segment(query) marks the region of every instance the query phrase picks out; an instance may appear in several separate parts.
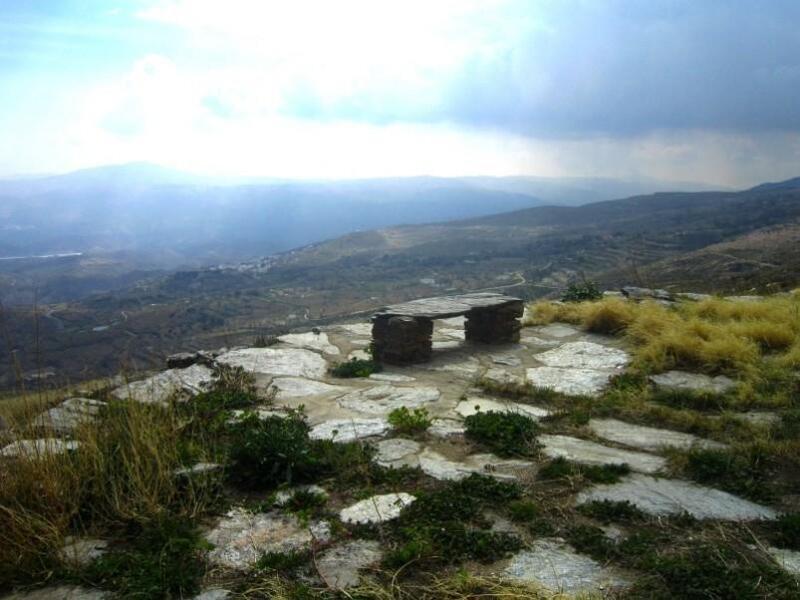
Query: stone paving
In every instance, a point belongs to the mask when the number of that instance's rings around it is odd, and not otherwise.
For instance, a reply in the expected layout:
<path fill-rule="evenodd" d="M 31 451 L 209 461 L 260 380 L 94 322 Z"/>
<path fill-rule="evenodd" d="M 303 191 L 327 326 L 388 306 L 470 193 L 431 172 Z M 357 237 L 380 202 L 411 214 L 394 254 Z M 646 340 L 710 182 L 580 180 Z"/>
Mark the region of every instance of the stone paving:
<path fill-rule="evenodd" d="M 437 321 L 432 335 L 435 347 L 430 364 L 391 368 L 364 379 L 336 379 L 327 374 L 330 367 L 362 351 L 371 336 L 371 323 L 336 324 L 315 332 L 283 335 L 276 345 L 265 348 L 241 348 L 228 351 L 215 358 L 218 363 L 242 368 L 256 375 L 260 393 L 274 392 L 274 405 L 258 408 L 262 417 L 279 415 L 303 405 L 313 438 L 345 442 L 368 439 L 376 447 L 375 463 L 389 467 L 416 467 L 438 480 L 459 480 L 477 472 L 505 480 L 535 481 L 537 468 L 534 462 L 472 451 L 464 439 L 464 418 L 481 411 L 516 412 L 540 420 L 552 414 L 553 409 L 489 396 L 474 387 L 482 376 L 497 382 L 526 382 L 572 395 L 597 396 L 615 375 L 623 371 L 630 359 L 618 339 L 584 333 L 567 324 L 523 328 L 520 343 L 486 347 L 464 341 L 464 318 L 457 317 Z M 648 514 L 659 516 L 688 513 L 696 518 L 741 521 L 777 518 L 777 511 L 719 490 L 680 480 L 653 476 L 666 473 L 666 449 L 725 448 L 722 444 L 686 433 L 608 419 L 593 419 L 576 435 L 540 434 L 543 457 L 560 457 L 590 465 L 627 464 L 633 472 L 618 483 L 588 487 L 574 497 L 577 505 L 598 500 L 629 501 Z M 259 514 L 235 507 L 207 531 L 206 538 L 215 546 L 208 554 L 210 563 L 224 569 L 246 570 L 266 551 L 304 550 L 322 541 L 316 562 L 320 577 L 331 587 L 339 590 L 357 584 L 361 572 L 380 561 L 382 551 L 378 542 L 353 539 L 330 545 L 330 525 L 326 522 L 305 523 L 278 510 Z M 603 594 L 630 584 L 629 576 L 607 568 L 556 539 L 538 539 L 499 568 L 508 579 L 533 582 L 554 593 Z M 185 399 L 204 390 L 212 380 L 209 367 L 197 364 L 181 369 L 173 368 L 114 390 L 118 399 L 145 402 L 165 402 L 173 394 Z M 415 497 L 399 490 L 335 508 L 342 522 L 356 524 L 378 523 L 397 518 Z M 83 419 L 91 419 L 101 407 L 93 401 L 75 398 L 41 415 L 40 426 L 67 437 Z M 394 432 L 386 417 L 397 407 L 425 408 L 433 419 L 430 429 L 419 439 L 408 439 Z M 652 377 L 653 386 L 725 392 L 736 382 L 689 373 L 671 372 Z M 0 455 L 9 460 L 23 452 L 65 452 L 76 448 L 70 440 L 44 437 L 1 448 Z M 789 571 L 800 570 L 798 553 L 771 548 L 771 557 Z M 197 598 L 222 598 L 225 590 L 209 589 Z M 774 415 L 767 413 L 751 417 L 769 424 Z M 64 588 L 62 598 L 77 598 L 74 588 Z M 297 490 L 280 491 L 278 505 Z M 88 540 L 85 548 L 102 547 L 102 541 Z M 322 488 L 307 488 L 324 495 Z"/>

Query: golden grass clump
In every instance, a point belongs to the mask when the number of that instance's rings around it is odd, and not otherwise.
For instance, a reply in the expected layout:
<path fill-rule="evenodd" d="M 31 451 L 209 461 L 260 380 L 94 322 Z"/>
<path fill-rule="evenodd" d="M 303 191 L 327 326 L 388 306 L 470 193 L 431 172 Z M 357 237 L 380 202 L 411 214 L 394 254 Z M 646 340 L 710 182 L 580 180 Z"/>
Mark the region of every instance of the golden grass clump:
<path fill-rule="evenodd" d="M 800 366 L 800 295 L 790 295 L 767 297 L 760 301 L 746 302 L 712 298 L 697 302 L 680 302 L 673 308 L 649 301 L 636 303 L 615 298 L 605 298 L 598 301 L 566 304 L 539 302 L 532 306 L 530 324 L 544 324 L 559 320 L 579 325 L 588 332 L 625 334 L 635 347 L 634 366 L 648 372 L 682 368 L 712 373 L 742 374 L 756 370 L 762 356 L 774 356 L 780 365 L 790 368 Z"/>

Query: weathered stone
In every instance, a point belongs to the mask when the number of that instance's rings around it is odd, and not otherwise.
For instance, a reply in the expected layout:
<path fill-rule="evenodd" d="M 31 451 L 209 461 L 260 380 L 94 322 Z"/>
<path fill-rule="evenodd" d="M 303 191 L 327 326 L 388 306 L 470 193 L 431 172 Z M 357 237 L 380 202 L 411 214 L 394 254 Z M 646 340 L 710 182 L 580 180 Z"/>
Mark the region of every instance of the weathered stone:
<path fill-rule="evenodd" d="M 600 393 L 608 384 L 612 376 L 610 372 L 591 369 L 573 369 L 550 367 L 539 367 L 526 370 L 527 381 L 536 387 L 549 388 L 561 394 L 579 396 L 592 396 Z"/>
<path fill-rule="evenodd" d="M 449 318 L 437 320 L 441 325 L 447 328 L 452 328 L 463 329 L 466 321 L 466 317 L 462 316 Z"/>
<path fill-rule="evenodd" d="M 379 372 L 381 373 L 374 373 L 369 376 L 369 379 L 376 381 L 396 383 L 405 383 L 415 381 L 414 377 L 399 374 L 391 373 Z"/>
<path fill-rule="evenodd" d="M 370 354 L 364 350 L 358 349 L 350 352 L 347 357 L 348 360 L 357 360 L 368 361 L 372 358 Z"/>
<path fill-rule="evenodd" d="M 324 377 L 327 369 L 327 363 L 321 356 L 309 350 L 297 348 L 282 349 L 276 348 L 247 348 L 228 352 L 217 358 L 218 363 L 236 367 L 243 367 L 247 372 L 276 376 L 291 376 L 315 379 Z"/>
<path fill-rule="evenodd" d="M 626 297 L 635 300 L 655 299 L 658 300 L 670 301 L 674 299 L 671 293 L 662 289 L 653 289 L 631 286 L 626 286 L 621 289 L 622 294 Z"/>
<path fill-rule="evenodd" d="M 332 385 L 318 381 L 301 377 L 277 377 L 272 380 L 271 387 L 276 390 L 276 400 L 281 400 L 331 394 L 343 394 L 351 389 L 343 386 Z"/>
<path fill-rule="evenodd" d="M 494 400 L 476 397 L 470 397 L 462 401 L 456 406 L 455 411 L 460 415 L 464 417 L 470 416 L 480 412 L 506 412 L 522 414 L 537 420 L 550 414 L 550 411 L 539 407 L 515 402 Z"/>
<path fill-rule="evenodd" d="M 295 516 L 277 513 L 252 513 L 242 508 L 235 508 L 227 513 L 214 529 L 207 534 L 205 539 L 215 547 L 209 552 L 208 559 L 211 564 L 229 569 L 244 570 L 254 565 L 263 554 L 270 552 L 284 553 L 303 550 L 311 544 L 313 537 L 308 528 L 302 526 Z"/>
<path fill-rule="evenodd" d="M 521 359 L 513 355 L 505 354 L 496 354 L 491 356 L 492 362 L 495 364 L 507 366 L 516 367 L 521 366 L 522 362 Z"/>
<path fill-rule="evenodd" d="M 63 585 L 64 586 L 48 587 L 28 592 L 21 592 L 3 596 L 3 600 L 104 600 L 111 597 L 111 593 L 103 591 L 84 588 L 79 586 Z"/>
<path fill-rule="evenodd" d="M 695 447 L 702 448 L 719 449 L 726 448 L 725 444 L 697 437 L 691 434 L 669 430 L 636 425 L 613 419 L 592 419 L 589 423 L 589 427 L 599 436 L 618 443 L 647 450 L 658 450 L 664 447 L 673 447 L 685 449 Z"/>
<path fill-rule="evenodd" d="M 476 454 L 465 457 L 463 461 L 453 461 L 426 447 L 418 456 L 419 466 L 427 475 L 439 480 L 461 480 L 474 473 L 491 476 L 503 480 L 512 480 L 517 478 L 519 474 L 529 471 L 533 465 L 531 462 L 513 459 L 503 459 L 491 454 Z"/>
<path fill-rule="evenodd" d="M 311 494 L 327 498 L 329 493 L 323 488 L 314 484 L 310 484 L 308 485 L 302 485 L 276 492 L 274 502 L 274 506 L 282 507 L 289 503 L 294 498 L 296 494 L 300 493 Z"/>
<path fill-rule="evenodd" d="M 428 434 L 438 437 L 448 437 L 456 435 L 460 435 L 465 433 L 465 428 L 462 421 L 453 419 L 437 418 L 432 421 L 430 426 L 427 430 Z"/>
<path fill-rule="evenodd" d="M 326 421 L 313 427 L 308 435 L 313 439 L 327 439 L 342 443 L 370 437 L 385 435 L 392 428 L 385 419 L 377 418 L 344 418 Z"/>
<path fill-rule="evenodd" d="M 298 347 L 321 352 L 332 355 L 339 355 L 340 351 L 338 347 L 330 343 L 327 334 L 323 333 L 306 332 L 306 333 L 287 334 L 278 337 L 278 340 L 286 344 Z"/>
<path fill-rule="evenodd" d="M 382 554 L 379 542 L 370 540 L 352 540 L 341 545 L 330 548 L 319 555 L 315 561 L 316 568 L 320 576 L 330 589 L 341 590 L 358 585 L 360 579 L 359 571 L 380 561 Z"/>
<path fill-rule="evenodd" d="M 658 387 L 677 390 L 697 391 L 717 393 L 724 393 L 732 389 L 736 386 L 736 382 L 728 377 L 722 376 L 711 377 L 707 375 L 674 370 L 663 373 L 650 376 L 650 381 Z"/>
<path fill-rule="evenodd" d="M 390 385 L 384 385 L 352 392 L 340 398 L 338 402 L 341 407 L 356 412 L 377 415 L 386 415 L 394 409 L 399 407 L 416 408 L 437 401 L 440 396 L 439 390 L 431 387 L 398 387 Z"/>
<path fill-rule="evenodd" d="M 458 341 L 465 341 L 465 332 L 463 328 L 461 329 L 441 328 L 436 331 L 436 334 L 445 337 Z"/>
<path fill-rule="evenodd" d="M 740 498 L 722 491 L 681 480 L 659 479 L 636 473 L 615 484 L 599 485 L 580 493 L 577 498 L 578 504 L 605 500 L 621 502 L 628 501 L 646 513 L 657 516 L 678 515 L 686 512 L 698 519 L 714 519 L 740 521 L 771 519 L 777 518 L 773 509 Z"/>
<path fill-rule="evenodd" d="M 376 495 L 358 502 L 340 511 L 339 516 L 341 521 L 345 523 L 365 524 L 383 522 L 395 519 L 399 516 L 403 508 L 414 502 L 416 498 L 408 493 L 400 493 Z"/>
<path fill-rule="evenodd" d="M 189 367 L 198 362 L 199 356 L 197 352 L 183 352 L 169 355 L 166 360 L 167 369 L 181 369 Z"/>
<path fill-rule="evenodd" d="M 373 324 L 369 323 L 355 323 L 353 324 L 343 324 L 338 326 L 339 328 L 344 330 L 354 335 L 359 336 L 371 336 Z"/>
<path fill-rule="evenodd" d="M 508 309 L 514 312 L 519 305 L 519 316 L 522 312 L 521 300 L 500 294 L 479 292 L 453 296 L 448 296 L 425 298 L 388 306 L 375 314 L 380 317 L 399 316 L 408 316 L 427 319 L 444 319 L 462 316 L 466 316 L 468 322 L 473 310 L 499 309 Z"/>
<path fill-rule="evenodd" d="M 0 456 L 8 458 L 36 458 L 53 455 L 60 455 L 77 449 L 81 445 L 78 441 L 55 438 L 43 438 L 31 440 L 18 440 L 0 449 Z"/>
<path fill-rule="evenodd" d="M 184 477 L 189 477 L 199 475 L 205 475 L 222 470 L 224 466 L 218 463 L 204 462 L 198 462 L 193 465 L 176 469 L 172 472 L 177 476 Z"/>
<path fill-rule="evenodd" d="M 437 358 L 432 364 L 421 365 L 421 368 L 435 371 L 448 372 L 467 377 L 474 377 L 480 372 L 481 366 L 478 360 L 471 356 L 466 357 L 457 355 L 447 357 L 443 356 Z"/>
<path fill-rule="evenodd" d="M 520 300 L 500 307 L 484 308 L 473 308 L 467 315 L 465 326 L 465 339 L 469 341 L 490 344 L 519 342 L 521 325 L 519 320 L 523 313 L 523 305 Z"/>
<path fill-rule="evenodd" d="M 418 466 L 418 460 L 416 456 L 419 452 L 422 446 L 417 442 L 412 440 L 400 438 L 394 438 L 380 441 L 376 445 L 376 454 L 373 461 L 382 466 L 397 468 L 405 466 Z"/>
<path fill-rule="evenodd" d="M 781 417 L 776 413 L 768 411 L 749 411 L 741 413 L 734 413 L 738 418 L 753 424 L 765 426 L 770 426 L 780 421 Z"/>
<path fill-rule="evenodd" d="M 604 592 L 614 589 L 620 590 L 630 586 L 631 582 L 613 569 L 604 567 L 599 563 L 588 557 L 576 553 L 573 548 L 559 539 L 541 539 L 534 542 L 530 549 L 521 552 L 512 558 L 511 562 L 504 572 L 507 577 L 519 581 L 536 583 L 553 593 L 562 593 L 571 595 Z"/>
<path fill-rule="evenodd" d="M 767 552 L 775 561 L 779 566 L 792 575 L 796 577 L 800 578 L 800 552 L 782 548 L 768 547 Z"/>
<path fill-rule="evenodd" d="M 35 421 L 35 425 L 50 429 L 59 434 L 71 434 L 81 425 L 95 420 L 100 410 L 105 406 L 105 402 L 87 398 L 71 398 L 64 401 L 56 407 L 52 408 L 38 416 Z"/>
<path fill-rule="evenodd" d="M 594 369 L 598 370 L 605 369 L 611 370 L 618 369 L 626 365 L 630 359 L 629 355 L 623 350 L 585 341 L 568 342 L 557 348 L 535 355 L 536 359 L 547 366 L 551 367 L 589 369 Z"/>
<path fill-rule="evenodd" d="M 555 340 L 549 340 L 537 336 L 527 335 L 520 338 L 520 342 L 521 344 L 532 347 L 540 347 L 547 348 L 558 347 L 562 342 Z"/>
<path fill-rule="evenodd" d="M 513 374 L 503 369 L 495 368 L 490 368 L 484 373 L 482 378 L 502 385 L 507 385 L 512 384 L 521 385 L 523 382 L 523 378 Z"/>
<path fill-rule="evenodd" d="M 553 323 L 539 327 L 534 330 L 537 334 L 559 339 L 561 339 L 579 334 L 580 330 L 573 326 L 560 323 Z"/>
<path fill-rule="evenodd" d="M 84 567 L 88 565 L 105 554 L 108 546 L 108 541 L 102 539 L 82 538 L 77 538 L 69 537 L 65 540 L 65 544 L 61 550 L 61 555 L 64 561 L 74 566 Z"/>
<path fill-rule="evenodd" d="M 232 593 L 228 590 L 219 588 L 202 591 L 199 595 L 198 595 L 193 598 L 193 600 L 225 600 L 231 597 Z"/>
<path fill-rule="evenodd" d="M 677 293 L 676 296 L 680 299 L 694 301 L 699 301 L 706 300 L 712 298 L 712 296 L 708 294 L 698 293 L 692 293 Z"/>
<path fill-rule="evenodd" d="M 184 369 L 171 369 L 140 381 L 131 382 L 112 391 L 113 396 L 121 400 L 129 400 L 144 403 L 164 404 L 172 398 L 183 400 L 198 394 L 208 389 L 213 381 L 213 373 L 208 367 L 196 364 Z"/>
<path fill-rule="evenodd" d="M 428 319 L 405 316 L 397 316 L 387 317 L 377 316 L 373 318 L 372 345 L 373 356 L 380 362 L 388 364 L 402 365 L 425 362 L 429 360 L 432 352 L 432 344 L 431 337 L 433 329 L 432 321 Z"/>
<path fill-rule="evenodd" d="M 432 350 L 452 350 L 460 348 L 463 344 L 458 341 L 449 340 L 451 341 L 432 341 Z"/>
<path fill-rule="evenodd" d="M 537 438 L 544 445 L 543 453 L 550 458 L 557 458 L 562 457 L 575 462 L 590 465 L 616 465 L 627 464 L 632 470 L 647 473 L 654 473 L 662 469 L 666 466 L 665 458 L 649 454 L 608 447 L 592 442 L 568 436 L 543 434 Z"/>

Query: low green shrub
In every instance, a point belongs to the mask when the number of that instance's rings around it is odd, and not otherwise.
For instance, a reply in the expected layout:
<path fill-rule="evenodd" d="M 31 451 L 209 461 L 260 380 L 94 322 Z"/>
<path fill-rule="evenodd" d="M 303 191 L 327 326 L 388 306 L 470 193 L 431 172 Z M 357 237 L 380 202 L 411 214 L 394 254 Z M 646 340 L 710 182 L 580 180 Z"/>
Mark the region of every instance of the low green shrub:
<path fill-rule="evenodd" d="M 537 424 L 533 419 L 523 414 L 490 411 L 477 413 L 469 416 L 465 419 L 466 433 L 467 437 L 484 445 L 502 457 L 517 456 L 532 456 L 539 447 L 536 437 L 539 431 Z"/>
<path fill-rule="evenodd" d="M 630 468 L 627 464 L 591 465 L 585 465 L 572 462 L 562 457 L 557 457 L 542 467 L 537 475 L 542 479 L 559 479 L 582 478 L 595 483 L 616 483 L 624 476 L 630 473 Z"/>
<path fill-rule="evenodd" d="M 561 302 L 579 302 L 597 300 L 601 299 L 603 296 L 596 283 L 592 281 L 585 280 L 582 282 L 569 284 L 561 298 Z"/>
<path fill-rule="evenodd" d="M 702 391 L 671 389 L 657 389 L 652 394 L 652 398 L 655 402 L 679 409 L 686 409 L 709 412 L 722 412 L 730 407 L 731 401 L 729 397 L 725 395 L 709 391 Z"/>
<path fill-rule="evenodd" d="M 309 563 L 310 555 L 309 551 L 291 551 L 289 552 L 269 552 L 262 555 L 255 564 L 255 569 L 261 571 L 291 572 L 304 566 Z"/>
<path fill-rule="evenodd" d="M 348 361 L 338 364 L 330 370 L 331 376 L 342 378 L 365 378 L 374 373 L 382 371 L 382 366 L 374 360 L 369 360 L 353 358 Z"/>
<path fill-rule="evenodd" d="M 423 407 L 410 410 L 405 407 L 400 407 L 391 411 L 388 416 L 388 420 L 396 432 L 400 434 L 412 435 L 424 432 L 431 425 L 432 420 L 426 408 Z"/>
<path fill-rule="evenodd" d="M 640 521 L 646 518 L 646 515 L 632 503 L 628 501 L 597 500 L 581 505 L 578 509 L 581 513 L 597 520 L 603 523 Z"/>
<path fill-rule="evenodd" d="M 718 487 L 730 492 L 743 495 L 754 499 L 768 501 L 774 498 L 775 492 L 770 482 L 770 470 L 767 456 L 756 447 L 751 447 L 734 450 L 722 450 L 695 448 L 687 451 L 685 469 L 688 476 L 698 482 Z"/>
<path fill-rule="evenodd" d="M 531 522 L 540 517 L 541 511 L 538 505 L 532 501 L 520 500 L 509 503 L 508 508 L 508 512 L 511 519 L 516 522 Z"/>
<path fill-rule="evenodd" d="M 615 547 L 612 541 L 607 538 L 603 530 L 597 527 L 590 525 L 577 524 L 569 527 L 566 532 L 565 539 L 572 545 L 574 549 L 580 553 L 586 554 L 598 560 L 603 561 L 607 560 L 613 556 L 615 552 Z"/>

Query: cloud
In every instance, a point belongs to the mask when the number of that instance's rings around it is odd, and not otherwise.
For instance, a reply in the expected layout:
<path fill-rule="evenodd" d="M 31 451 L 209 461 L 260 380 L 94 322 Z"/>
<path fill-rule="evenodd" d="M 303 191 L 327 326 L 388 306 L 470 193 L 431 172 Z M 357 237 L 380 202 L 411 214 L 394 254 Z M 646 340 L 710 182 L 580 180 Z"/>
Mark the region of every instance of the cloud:
<path fill-rule="evenodd" d="M 692 0 L 614 0 L 598 2 L 588 0 L 479 2 L 366 2 L 351 0 L 333 3 L 300 2 L 288 3 L 234 1 L 222 7 L 216 2 L 172 3 L 143 12 L 143 17 L 218 36 L 261 63 L 253 69 L 276 79 L 282 113 L 306 119 L 330 120 L 343 119 L 376 123 L 403 122 L 451 122 L 503 130 L 528 136 L 639 135 L 662 130 L 765 131 L 800 130 L 800 39 L 796 28 L 800 18 L 800 4 L 795 0 L 735 0 L 699 2 Z"/>

